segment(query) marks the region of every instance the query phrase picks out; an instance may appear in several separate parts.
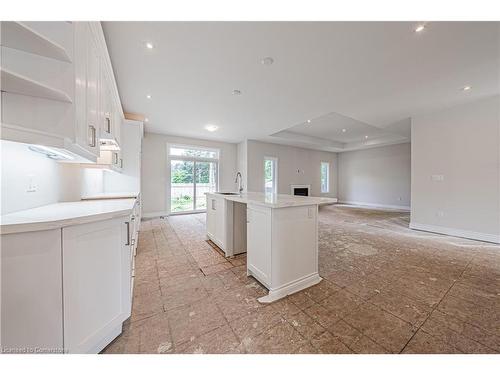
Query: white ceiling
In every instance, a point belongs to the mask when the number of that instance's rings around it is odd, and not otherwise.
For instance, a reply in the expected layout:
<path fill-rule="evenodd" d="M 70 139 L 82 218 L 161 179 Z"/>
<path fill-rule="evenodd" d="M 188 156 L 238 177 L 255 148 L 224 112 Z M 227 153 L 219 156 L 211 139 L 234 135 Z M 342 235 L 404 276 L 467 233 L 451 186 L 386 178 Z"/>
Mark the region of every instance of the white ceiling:
<path fill-rule="evenodd" d="M 254 139 L 334 151 L 362 148 L 409 141 L 409 117 L 500 93 L 500 22 L 429 22 L 422 33 L 414 33 L 417 23 L 411 22 L 104 22 L 103 26 L 125 112 L 141 113 L 150 118 L 145 130 L 153 132 L 233 142 Z M 216 124 L 220 128 L 211 134 L 203 128 L 207 124 Z M 261 59 L 267 56 L 274 58 L 274 64 L 268 66 L 261 64 Z M 154 49 L 146 49 L 145 42 L 153 42 Z M 242 96 L 231 95 L 234 89 L 241 90 Z M 466 84 L 472 86 L 472 90 L 461 91 Z"/>

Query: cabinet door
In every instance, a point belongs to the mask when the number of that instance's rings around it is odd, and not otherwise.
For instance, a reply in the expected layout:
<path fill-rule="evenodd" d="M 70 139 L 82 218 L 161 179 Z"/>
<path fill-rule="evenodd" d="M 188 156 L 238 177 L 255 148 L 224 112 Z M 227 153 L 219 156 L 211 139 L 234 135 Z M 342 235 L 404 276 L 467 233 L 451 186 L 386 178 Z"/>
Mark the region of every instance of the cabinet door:
<path fill-rule="evenodd" d="M 101 84 L 100 89 L 100 113 L 102 121 L 101 128 L 101 136 L 104 138 L 112 138 L 112 126 L 110 105 L 110 101 L 108 89 L 108 83 L 104 73 L 104 69 L 101 69 L 100 84 Z"/>
<path fill-rule="evenodd" d="M 123 120 L 122 116 L 122 112 L 120 108 L 117 103 L 114 103 L 113 108 L 113 117 L 114 115 L 113 127 L 114 137 L 117 143 L 121 146 L 122 144 L 121 134 L 122 130 L 122 124 Z"/>
<path fill-rule="evenodd" d="M 63 319 L 61 259 L 61 229 L 11 234 L 1 236 L 1 347 L 5 350 L 27 348 L 27 354 L 38 349 L 42 352 L 62 353 L 63 348 Z"/>
<path fill-rule="evenodd" d="M 131 316 L 132 302 L 132 278 L 134 266 L 134 244 L 138 240 L 134 238 L 134 223 L 135 219 L 133 215 L 123 224 L 125 225 L 123 234 L 124 242 L 123 240 L 122 252 L 123 256 L 122 261 L 122 308 L 125 314 L 124 319 L 126 319 Z"/>
<path fill-rule="evenodd" d="M 215 198 L 211 196 L 207 196 L 207 234 L 212 238 L 216 237 L 216 206 L 217 202 Z"/>
<path fill-rule="evenodd" d="M 99 70 L 100 66 L 100 61 L 94 37 L 89 31 L 88 33 L 87 50 L 87 70 L 86 99 L 87 113 L 86 117 L 87 125 L 86 129 L 87 135 L 87 149 L 97 156 L 99 156 L 100 120 L 100 108 L 99 104 L 100 86 L 100 74 Z"/>
<path fill-rule="evenodd" d="M 272 250 L 271 246 L 272 230 L 272 213 L 270 208 L 254 206 L 256 207 L 248 207 L 247 212 L 247 266 L 251 273 L 262 283 L 266 286 L 271 286 L 271 268 Z"/>
<path fill-rule="evenodd" d="M 89 33 L 88 25 L 84 22 L 74 22 L 75 52 L 74 66 L 75 72 L 75 116 L 76 124 L 75 141 L 77 145 L 86 150 L 88 150 L 88 139 L 87 110 L 87 60 Z"/>
<path fill-rule="evenodd" d="M 126 264 L 130 264 L 127 255 L 126 218 L 121 218 L 63 228 L 63 290 L 64 312 L 64 345 L 66 350 L 71 353 L 96 353 L 101 350 L 120 333 L 122 323 L 127 316 L 124 306 L 129 302 L 124 299 L 124 283 L 131 275 L 124 269 Z"/>
<path fill-rule="evenodd" d="M 219 246 L 224 250 L 226 249 L 226 245 L 225 241 L 226 237 L 225 218 L 225 210 L 226 206 L 225 203 L 225 199 L 220 198 L 216 198 L 216 210 L 215 215 L 216 219 L 215 232 L 215 236 L 218 242 L 218 246 Z"/>
<path fill-rule="evenodd" d="M 105 73 L 105 69 L 101 69 L 100 88 L 100 114 L 102 122 L 101 125 L 101 138 L 108 139 L 115 139 L 115 127 L 116 129 L 115 121 L 116 117 L 114 111 L 114 106 L 110 88 L 111 84 L 108 78 Z"/>

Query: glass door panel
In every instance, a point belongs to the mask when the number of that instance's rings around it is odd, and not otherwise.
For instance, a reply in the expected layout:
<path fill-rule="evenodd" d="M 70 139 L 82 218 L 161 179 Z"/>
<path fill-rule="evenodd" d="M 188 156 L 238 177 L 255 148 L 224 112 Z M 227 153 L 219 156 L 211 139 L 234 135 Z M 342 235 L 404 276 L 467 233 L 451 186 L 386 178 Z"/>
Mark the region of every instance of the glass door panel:
<path fill-rule="evenodd" d="M 191 161 L 177 160 L 171 160 L 171 178 L 170 211 L 173 213 L 194 211 L 194 182 L 195 162 Z"/>
<path fill-rule="evenodd" d="M 197 210 L 206 210 L 206 198 L 205 193 L 210 192 L 215 192 L 217 188 L 217 162 L 196 161 L 195 164 L 195 208 Z"/>

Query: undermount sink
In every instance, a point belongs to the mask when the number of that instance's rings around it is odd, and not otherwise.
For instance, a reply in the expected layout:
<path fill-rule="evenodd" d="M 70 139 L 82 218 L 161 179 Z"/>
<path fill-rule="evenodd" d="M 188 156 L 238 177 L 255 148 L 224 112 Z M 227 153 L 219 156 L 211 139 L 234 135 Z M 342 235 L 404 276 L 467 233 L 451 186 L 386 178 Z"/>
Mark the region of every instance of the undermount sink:
<path fill-rule="evenodd" d="M 218 192 L 215 194 L 228 195 L 240 195 L 239 193 L 231 192 Z"/>

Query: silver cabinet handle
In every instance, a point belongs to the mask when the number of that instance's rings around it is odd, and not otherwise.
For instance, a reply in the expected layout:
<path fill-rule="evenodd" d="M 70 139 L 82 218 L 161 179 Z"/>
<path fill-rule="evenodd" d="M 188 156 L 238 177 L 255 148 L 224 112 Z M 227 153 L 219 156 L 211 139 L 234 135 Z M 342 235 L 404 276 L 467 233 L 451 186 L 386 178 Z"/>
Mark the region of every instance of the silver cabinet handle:
<path fill-rule="evenodd" d="M 123 168 L 123 160 L 124 159 L 120 158 L 120 168 Z"/>
<path fill-rule="evenodd" d="M 127 241 L 125 245 L 127 246 L 130 245 L 130 222 L 125 222 L 127 229 Z"/>
<path fill-rule="evenodd" d="M 118 164 L 118 153 L 114 152 L 113 155 L 113 164 Z"/>
<path fill-rule="evenodd" d="M 211 200 L 212 204 L 212 210 L 216 210 L 215 200 L 213 199 Z"/>
<path fill-rule="evenodd" d="M 96 130 L 95 126 L 91 125 L 89 125 L 90 135 L 89 146 L 92 147 L 96 147 Z"/>

